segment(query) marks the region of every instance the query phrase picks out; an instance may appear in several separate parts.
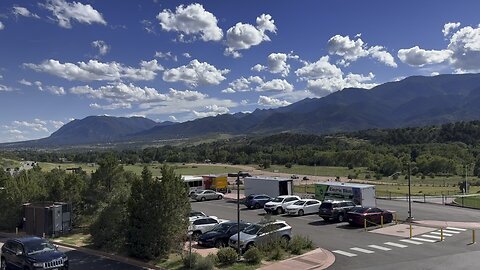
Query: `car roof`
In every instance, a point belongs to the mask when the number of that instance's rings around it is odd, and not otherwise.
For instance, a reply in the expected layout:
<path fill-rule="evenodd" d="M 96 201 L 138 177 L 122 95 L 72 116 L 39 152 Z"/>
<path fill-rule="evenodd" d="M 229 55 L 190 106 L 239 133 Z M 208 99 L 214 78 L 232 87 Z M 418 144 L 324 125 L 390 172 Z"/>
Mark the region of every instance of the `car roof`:
<path fill-rule="evenodd" d="M 313 199 L 301 199 L 308 202 L 309 201 L 321 202 L 319 200 Z"/>
<path fill-rule="evenodd" d="M 25 243 L 35 241 L 42 240 L 44 239 L 36 236 L 24 236 L 26 237 L 14 238 L 10 239 L 10 241 L 17 241 L 15 242 Z"/>

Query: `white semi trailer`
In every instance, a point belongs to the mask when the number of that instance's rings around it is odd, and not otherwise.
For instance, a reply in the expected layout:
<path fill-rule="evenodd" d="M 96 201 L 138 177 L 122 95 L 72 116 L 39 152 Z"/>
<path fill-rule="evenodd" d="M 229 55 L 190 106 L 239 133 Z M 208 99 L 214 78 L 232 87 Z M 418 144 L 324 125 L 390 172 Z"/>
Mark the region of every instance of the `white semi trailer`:
<path fill-rule="evenodd" d="M 321 201 L 328 200 L 350 200 L 359 205 L 366 207 L 376 207 L 375 187 L 374 185 L 358 184 L 352 183 L 330 182 L 324 182 L 320 183 L 315 183 L 315 198 Z"/>
<path fill-rule="evenodd" d="M 285 178 L 271 177 L 245 177 L 244 180 L 244 188 L 245 196 L 256 194 L 265 194 L 271 197 L 276 197 L 282 195 L 291 195 L 293 192 L 293 180 Z"/>

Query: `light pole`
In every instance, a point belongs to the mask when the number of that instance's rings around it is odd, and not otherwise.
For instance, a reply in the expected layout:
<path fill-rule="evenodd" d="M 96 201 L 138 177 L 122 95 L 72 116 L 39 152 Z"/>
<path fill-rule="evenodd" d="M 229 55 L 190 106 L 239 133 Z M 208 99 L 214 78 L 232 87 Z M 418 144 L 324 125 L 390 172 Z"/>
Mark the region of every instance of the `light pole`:
<path fill-rule="evenodd" d="M 241 256 L 240 241 L 240 176 L 241 172 L 239 171 L 237 175 L 237 183 L 236 181 L 237 187 L 237 245 L 238 259 L 239 261 Z"/>
<path fill-rule="evenodd" d="M 411 206 L 411 162 L 409 162 L 408 165 L 408 216 L 407 220 L 409 221 L 413 220 Z"/>

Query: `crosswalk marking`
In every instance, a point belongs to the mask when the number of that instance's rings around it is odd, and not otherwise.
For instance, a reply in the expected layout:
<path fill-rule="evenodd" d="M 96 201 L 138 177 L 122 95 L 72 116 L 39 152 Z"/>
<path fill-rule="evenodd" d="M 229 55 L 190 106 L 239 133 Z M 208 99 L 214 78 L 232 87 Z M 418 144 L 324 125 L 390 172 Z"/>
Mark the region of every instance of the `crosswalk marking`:
<path fill-rule="evenodd" d="M 407 245 L 397 244 L 399 243 L 388 242 L 383 243 L 386 245 L 402 248 L 406 248 L 408 247 Z"/>
<path fill-rule="evenodd" d="M 432 243 L 438 242 L 436 240 L 428 239 L 418 237 L 415 237 L 411 238 L 411 240 L 420 241 Z"/>
<path fill-rule="evenodd" d="M 439 236 L 425 234 L 420 236 L 434 239 L 441 239 L 441 237 Z"/>
<path fill-rule="evenodd" d="M 369 250 L 361 248 L 355 247 L 353 248 L 349 248 L 352 250 L 360 252 L 369 254 L 374 253 L 376 252 Z"/>
<path fill-rule="evenodd" d="M 441 235 L 442 233 L 440 232 L 439 232 L 433 231 L 435 232 L 430 232 L 430 234 L 439 235 Z M 447 237 L 453 236 L 453 234 L 443 233 L 443 235 L 444 236 L 449 236 Z"/>
<path fill-rule="evenodd" d="M 356 254 L 347 252 L 339 250 L 335 250 L 331 252 L 335 253 L 349 257 L 354 257 L 358 255 Z"/>
<path fill-rule="evenodd" d="M 411 244 L 420 245 L 423 243 L 407 239 L 401 239 L 400 241 Z"/>
<path fill-rule="evenodd" d="M 375 245 L 369 245 L 370 249 L 371 248 L 377 249 L 385 251 L 389 251 L 392 249 L 381 246 Z"/>
<path fill-rule="evenodd" d="M 444 229 L 443 231 L 447 233 L 449 233 L 458 234 L 462 232 L 458 231 L 448 230 Z"/>
<path fill-rule="evenodd" d="M 452 227 L 446 227 L 447 230 L 464 231 L 468 230 L 467 229 Z"/>

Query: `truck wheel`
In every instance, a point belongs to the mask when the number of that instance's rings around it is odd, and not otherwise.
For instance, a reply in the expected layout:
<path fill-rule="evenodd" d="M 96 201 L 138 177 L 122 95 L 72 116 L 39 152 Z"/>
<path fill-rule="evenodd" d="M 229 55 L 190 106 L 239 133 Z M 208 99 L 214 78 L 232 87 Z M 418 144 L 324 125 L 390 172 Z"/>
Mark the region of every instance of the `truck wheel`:
<path fill-rule="evenodd" d="M 344 214 L 339 214 L 337 219 L 338 219 L 339 222 L 344 222 Z"/>

